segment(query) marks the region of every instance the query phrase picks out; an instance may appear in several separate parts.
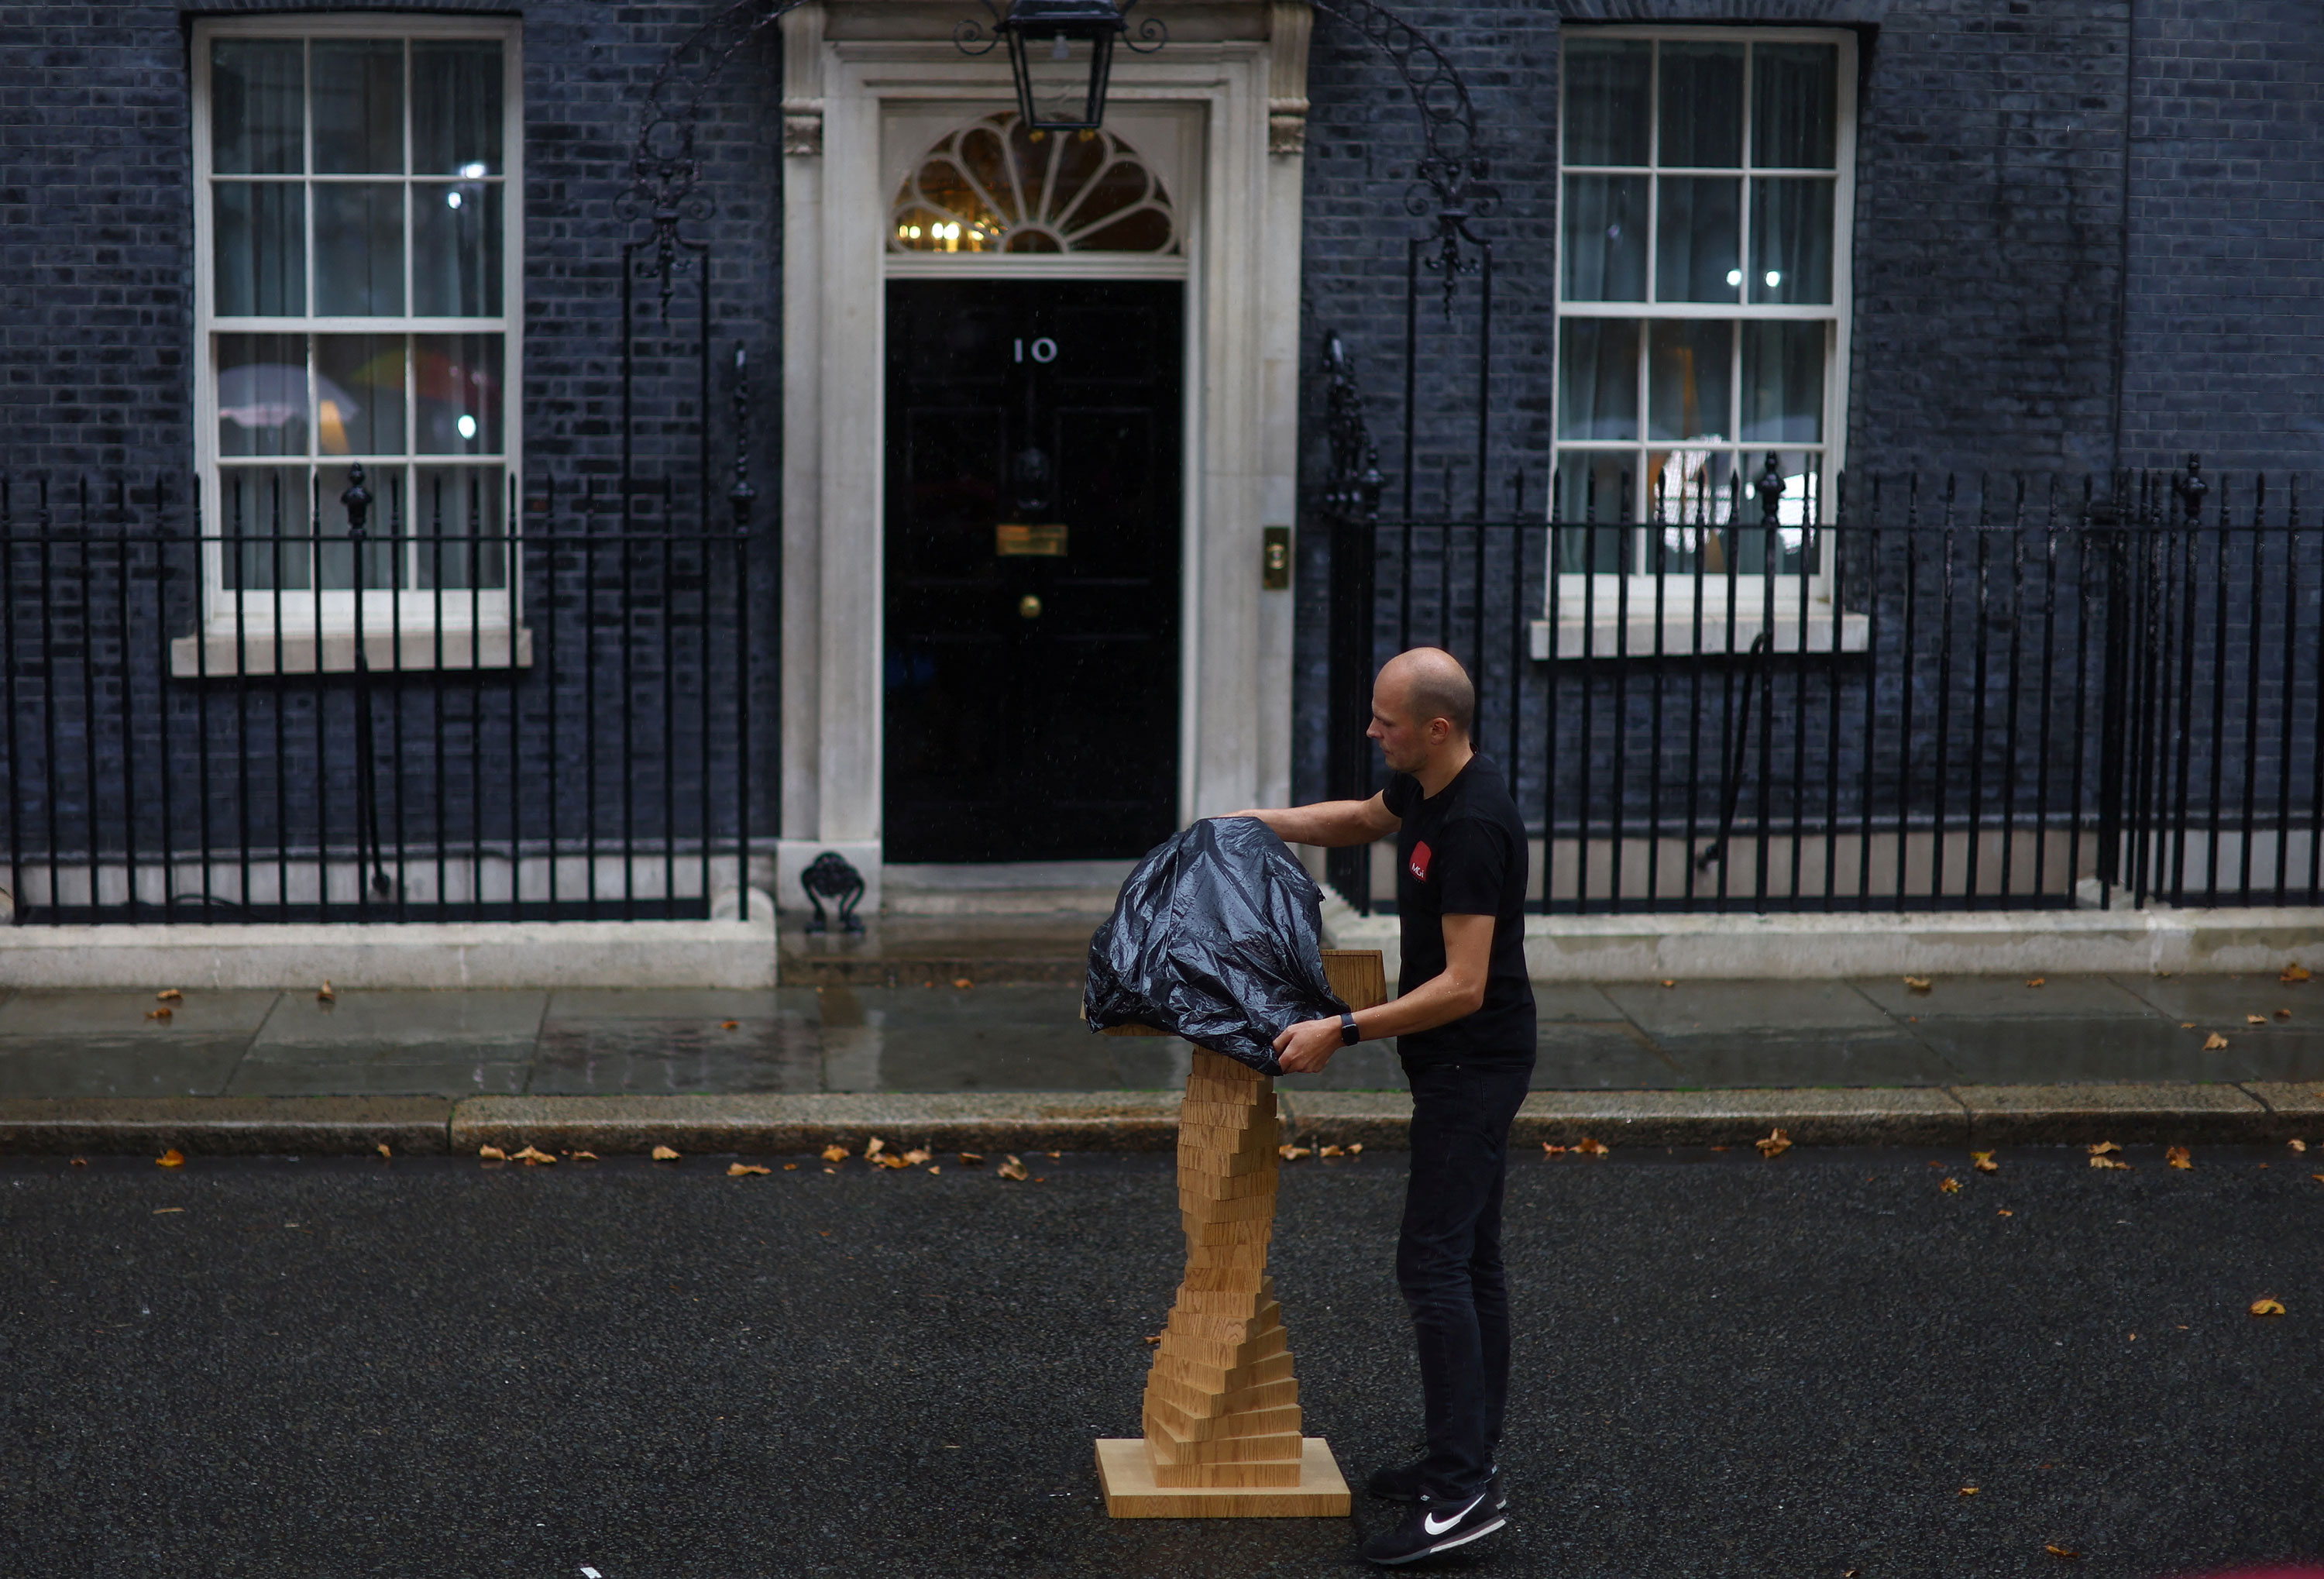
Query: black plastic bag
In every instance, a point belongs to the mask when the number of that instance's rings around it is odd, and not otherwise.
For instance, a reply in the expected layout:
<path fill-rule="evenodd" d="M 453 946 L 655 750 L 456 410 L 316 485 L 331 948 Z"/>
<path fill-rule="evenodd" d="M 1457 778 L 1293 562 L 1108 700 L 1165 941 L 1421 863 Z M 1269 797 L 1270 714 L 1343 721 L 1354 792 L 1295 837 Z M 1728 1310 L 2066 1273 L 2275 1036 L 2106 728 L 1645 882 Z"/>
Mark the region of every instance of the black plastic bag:
<path fill-rule="evenodd" d="M 1093 937 L 1084 1008 L 1093 1031 L 1133 1022 L 1168 1031 L 1272 1076 L 1281 1072 L 1271 1043 L 1282 1029 L 1299 1020 L 1336 1016 L 1348 1007 L 1330 988 L 1322 962 L 1321 890 L 1276 833 L 1253 817 L 1201 820 L 1152 850 L 1124 882 L 1111 917 Z"/>

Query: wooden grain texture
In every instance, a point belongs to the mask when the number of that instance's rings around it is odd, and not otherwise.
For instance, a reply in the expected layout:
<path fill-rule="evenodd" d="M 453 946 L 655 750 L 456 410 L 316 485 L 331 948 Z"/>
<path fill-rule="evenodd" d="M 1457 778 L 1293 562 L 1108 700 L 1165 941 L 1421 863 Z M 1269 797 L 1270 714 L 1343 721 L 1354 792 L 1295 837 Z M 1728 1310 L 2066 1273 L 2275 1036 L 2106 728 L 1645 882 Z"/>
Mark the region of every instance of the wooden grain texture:
<path fill-rule="evenodd" d="M 1110 1518 L 1345 1518 L 1351 1511 L 1351 1495 L 1324 1438 L 1305 1438 L 1296 1483 L 1279 1486 L 1167 1487 L 1157 1484 L 1142 1439 L 1099 1439 L 1096 1447 L 1099 1473 Z"/>

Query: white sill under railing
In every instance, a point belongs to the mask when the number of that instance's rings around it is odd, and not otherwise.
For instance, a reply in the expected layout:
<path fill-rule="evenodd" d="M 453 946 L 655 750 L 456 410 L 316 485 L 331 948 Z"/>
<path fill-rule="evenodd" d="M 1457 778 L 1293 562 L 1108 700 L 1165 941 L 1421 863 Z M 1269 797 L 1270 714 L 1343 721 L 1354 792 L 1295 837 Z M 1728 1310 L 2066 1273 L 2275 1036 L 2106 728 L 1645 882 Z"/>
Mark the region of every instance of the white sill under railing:
<path fill-rule="evenodd" d="M 355 642 L 352 623 L 296 625 L 236 620 L 231 614 L 212 616 L 198 636 L 177 637 L 171 642 L 171 668 L 173 678 L 230 678 L 267 675 L 351 672 L 355 669 Z M 374 673 L 530 669 L 533 661 L 531 633 L 528 626 L 487 619 L 477 624 L 407 619 L 400 630 L 384 622 L 367 623 L 362 648 L 368 669 Z"/>
<path fill-rule="evenodd" d="M 1804 600 L 1796 583 L 1778 586 L 1771 601 L 1757 577 L 1738 579 L 1731 616 L 1723 577 L 1704 585 L 1674 577 L 1663 581 L 1658 608 L 1656 577 L 1630 577 L 1626 607 L 1622 589 L 1613 576 L 1598 577 L 1595 589 L 1583 591 L 1579 577 L 1561 577 L 1554 621 L 1545 617 L 1528 622 L 1529 652 L 1534 660 L 1748 653 L 1764 632 L 1775 654 L 1860 653 L 1868 649 L 1870 620 L 1863 614 L 1835 610 L 1828 595 L 1813 582 Z"/>

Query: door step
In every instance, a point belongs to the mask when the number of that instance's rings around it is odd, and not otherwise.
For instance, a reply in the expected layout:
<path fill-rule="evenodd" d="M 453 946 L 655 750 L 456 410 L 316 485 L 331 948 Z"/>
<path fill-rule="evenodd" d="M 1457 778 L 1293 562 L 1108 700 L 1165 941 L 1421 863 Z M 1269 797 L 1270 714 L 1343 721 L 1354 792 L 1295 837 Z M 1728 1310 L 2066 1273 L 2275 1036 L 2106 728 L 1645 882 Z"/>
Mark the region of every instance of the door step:
<path fill-rule="evenodd" d="M 1111 912 L 1120 887 L 1136 864 L 1132 860 L 972 863 L 887 863 L 881 868 L 882 904 L 888 917 L 1057 916 L 1067 913 L 1090 915 L 1094 921 Z"/>
<path fill-rule="evenodd" d="M 968 912 L 932 915 L 889 913 L 867 919 L 862 934 L 806 934 L 799 920 L 786 915 L 780 931 L 779 975 L 785 985 L 911 986 L 950 985 L 964 980 L 975 984 L 1080 983 L 1085 977 L 1091 936 L 1104 917 L 1083 909 L 1018 912 Z"/>

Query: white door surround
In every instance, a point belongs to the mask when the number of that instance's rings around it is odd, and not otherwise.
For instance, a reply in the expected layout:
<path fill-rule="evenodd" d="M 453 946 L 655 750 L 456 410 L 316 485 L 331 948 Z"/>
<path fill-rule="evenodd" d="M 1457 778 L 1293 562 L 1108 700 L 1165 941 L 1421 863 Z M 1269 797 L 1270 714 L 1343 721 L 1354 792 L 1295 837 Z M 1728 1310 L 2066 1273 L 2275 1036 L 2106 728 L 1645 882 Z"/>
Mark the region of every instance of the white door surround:
<path fill-rule="evenodd" d="M 896 254 L 886 248 L 897 189 L 920 157 L 952 126 L 1014 105 L 1005 51 L 967 58 L 952 42 L 950 12 L 889 0 L 823 0 L 784 18 L 782 815 L 777 896 L 784 909 L 806 909 L 798 874 L 819 852 L 836 849 L 864 873 L 867 914 L 880 904 L 881 857 L 884 281 L 937 273 L 1185 278 L 1187 327 L 1179 801 L 1181 821 L 1288 798 L 1293 616 L 1290 593 L 1261 591 L 1262 526 L 1296 522 L 1301 162 L 1309 8 L 1295 0 L 1233 0 L 1170 8 L 1171 42 L 1151 56 L 1116 51 L 1106 124 L 1161 174 L 1179 218 L 1184 256 Z"/>

